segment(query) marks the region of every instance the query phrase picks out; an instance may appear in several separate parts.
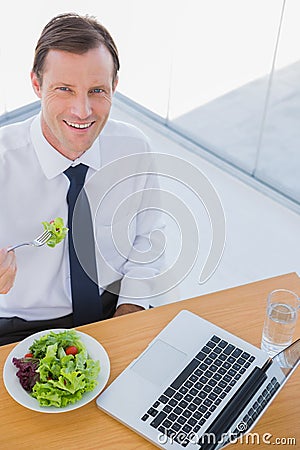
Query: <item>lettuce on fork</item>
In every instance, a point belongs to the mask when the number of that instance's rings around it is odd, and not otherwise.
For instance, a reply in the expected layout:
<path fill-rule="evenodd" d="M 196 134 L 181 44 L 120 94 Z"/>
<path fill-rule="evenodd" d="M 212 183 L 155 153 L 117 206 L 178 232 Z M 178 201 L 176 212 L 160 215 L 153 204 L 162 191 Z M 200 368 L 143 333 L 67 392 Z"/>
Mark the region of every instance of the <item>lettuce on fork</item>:
<path fill-rule="evenodd" d="M 45 230 L 50 231 L 52 234 L 51 238 L 47 241 L 47 245 L 52 248 L 54 247 L 64 239 L 68 231 L 68 228 L 64 226 L 64 223 L 62 218 L 58 217 L 56 218 L 50 222 L 45 221 L 41 223 L 43 224 Z"/>

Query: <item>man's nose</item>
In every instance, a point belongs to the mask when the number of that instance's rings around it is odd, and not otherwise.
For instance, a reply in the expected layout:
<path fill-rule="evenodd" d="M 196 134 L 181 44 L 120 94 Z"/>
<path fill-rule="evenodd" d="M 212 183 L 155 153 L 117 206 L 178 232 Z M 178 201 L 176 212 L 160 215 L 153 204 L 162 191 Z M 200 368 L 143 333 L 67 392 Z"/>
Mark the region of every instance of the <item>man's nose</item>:
<path fill-rule="evenodd" d="M 72 99 L 71 113 L 77 116 L 78 118 L 83 119 L 89 117 L 92 111 L 90 101 L 88 95 L 80 94 L 82 95 L 75 95 L 77 96 Z"/>

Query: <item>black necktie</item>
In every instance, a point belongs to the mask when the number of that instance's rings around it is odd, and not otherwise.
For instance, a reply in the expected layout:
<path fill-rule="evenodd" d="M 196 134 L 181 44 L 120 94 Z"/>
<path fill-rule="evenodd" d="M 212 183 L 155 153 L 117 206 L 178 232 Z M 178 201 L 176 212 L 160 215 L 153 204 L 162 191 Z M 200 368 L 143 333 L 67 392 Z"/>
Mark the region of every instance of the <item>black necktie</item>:
<path fill-rule="evenodd" d="M 83 187 L 88 167 L 83 164 L 79 164 L 64 171 L 65 175 L 69 178 L 70 184 L 67 196 L 68 208 L 68 229 L 69 253 L 73 310 L 74 326 L 78 326 L 97 321 L 102 320 L 102 308 L 97 281 L 97 275 L 94 238 L 92 221 L 89 203 L 87 196 Z M 73 222 L 73 214 L 75 206 L 75 219 Z"/>

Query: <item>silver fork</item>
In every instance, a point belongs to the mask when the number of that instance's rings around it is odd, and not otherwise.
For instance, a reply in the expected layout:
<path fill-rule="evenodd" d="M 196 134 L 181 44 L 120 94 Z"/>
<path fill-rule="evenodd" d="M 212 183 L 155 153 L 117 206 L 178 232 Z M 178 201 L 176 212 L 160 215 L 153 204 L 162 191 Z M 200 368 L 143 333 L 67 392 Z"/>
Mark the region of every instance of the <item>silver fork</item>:
<path fill-rule="evenodd" d="M 38 247 L 42 246 L 47 243 L 47 241 L 51 238 L 52 234 L 50 231 L 46 230 L 42 233 L 42 234 L 32 241 L 21 243 L 8 248 L 7 250 L 8 252 L 13 250 L 19 247 L 28 245 L 36 247 Z"/>

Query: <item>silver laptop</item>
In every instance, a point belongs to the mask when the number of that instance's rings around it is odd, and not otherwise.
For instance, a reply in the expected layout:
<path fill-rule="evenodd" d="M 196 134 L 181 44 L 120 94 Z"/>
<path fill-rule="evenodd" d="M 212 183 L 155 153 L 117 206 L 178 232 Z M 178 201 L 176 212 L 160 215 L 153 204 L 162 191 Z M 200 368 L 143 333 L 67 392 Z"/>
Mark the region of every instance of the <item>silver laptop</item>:
<path fill-rule="evenodd" d="M 300 356 L 300 340 L 272 359 L 264 352 L 252 345 L 194 314 L 184 309 L 160 332 L 143 353 L 128 366 L 96 400 L 99 408 L 147 439 L 160 448 L 172 450 L 179 449 L 194 449 L 210 450 L 220 448 L 232 442 L 251 429 L 275 397 L 286 381 L 299 364 Z"/>

